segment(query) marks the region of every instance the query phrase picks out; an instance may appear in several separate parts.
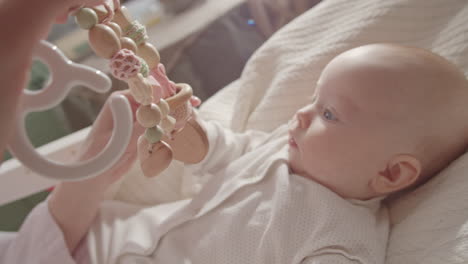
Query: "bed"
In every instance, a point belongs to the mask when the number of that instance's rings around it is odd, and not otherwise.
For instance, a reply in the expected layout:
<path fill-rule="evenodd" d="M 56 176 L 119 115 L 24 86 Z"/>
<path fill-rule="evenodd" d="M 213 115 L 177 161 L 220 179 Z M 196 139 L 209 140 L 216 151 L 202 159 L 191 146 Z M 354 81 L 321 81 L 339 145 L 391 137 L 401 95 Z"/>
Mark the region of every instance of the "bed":
<path fill-rule="evenodd" d="M 218 121 L 236 131 L 251 129 L 270 131 L 290 118 L 297 109 L 309 102 L 321 70 L 334 56 L 343 51 L 364 44 L 382 42 L 390 42 L 426 48 L 447 58 L 458 66 L 468 75 L 468 2 L 464 0 L 388 0 L 384 1 L 368 0 L 325 0 L 278 31 L 256 52 L 246 65 L 240 78 L 224 88 L 203 104 L 198 113 L 204 118 Z M 430 181 L 420 188 L 388 202 L 392 224 L 386 264 L 419 263 L 468 263 L 468 154 L 464 154 Z M 182 164 L 174 161 L 167 170 L 156 178 L 144 178 L 136 165 L 109 191 L 108 198 L 143 205 L 151 205 L 188 198 L 195 194 L 206 179 L 194 177 L 185 172 Z M 75 136 L 64 140 L 54 148 L 44 150 L 53 153 L 71 153 L 84 136 Z M 2 177 L 14 172 L 2 169 Z M 24 186 L 14 191 L 27 193 Z M 35 184 L 46 185 L 51 183 L 40 182 Z M 16 173 L 26 169 L 18 167 Z"/>

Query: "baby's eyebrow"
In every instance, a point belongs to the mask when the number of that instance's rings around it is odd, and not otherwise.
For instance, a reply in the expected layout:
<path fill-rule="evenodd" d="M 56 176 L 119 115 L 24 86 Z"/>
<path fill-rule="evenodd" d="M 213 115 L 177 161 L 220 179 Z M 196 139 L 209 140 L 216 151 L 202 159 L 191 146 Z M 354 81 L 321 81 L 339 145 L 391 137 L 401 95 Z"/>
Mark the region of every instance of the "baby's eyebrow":
<path fill-rule="evenodd" d="M 346 96 L 342 95 L 337 95 L 338 102 L 340 103 L 337 110 L 338 112 L 339 110 L 340 114 L 348 116 L 348 115 L 353 114 L 354 114 L 360 111 L 360 108 L 353 100 Z"/>

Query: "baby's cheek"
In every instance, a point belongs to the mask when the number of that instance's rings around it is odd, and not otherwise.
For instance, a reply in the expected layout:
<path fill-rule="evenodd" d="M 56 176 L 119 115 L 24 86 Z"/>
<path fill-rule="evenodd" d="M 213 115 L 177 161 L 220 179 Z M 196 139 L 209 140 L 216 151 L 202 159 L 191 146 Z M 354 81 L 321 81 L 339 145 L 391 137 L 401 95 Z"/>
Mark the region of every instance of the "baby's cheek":
<path fill-rule="evenodd" d="M 312 134 L 319 136 L 328 136 L 326 135 L 331 132 L 329 132 L 330 129 L 325 122 L 327 122 L 320 117 L 321 116 L 315 115 L 312 119 L 310 123 L 310 125 L 308 131 Z"/>

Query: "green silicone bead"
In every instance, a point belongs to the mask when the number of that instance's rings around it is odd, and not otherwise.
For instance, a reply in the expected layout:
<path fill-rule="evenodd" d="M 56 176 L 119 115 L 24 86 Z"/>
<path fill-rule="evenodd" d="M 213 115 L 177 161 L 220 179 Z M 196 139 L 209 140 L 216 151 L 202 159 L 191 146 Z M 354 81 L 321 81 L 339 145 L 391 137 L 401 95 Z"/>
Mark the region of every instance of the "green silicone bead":
<path fill-rule="evenodd" d="M 162 137 L 164 132 L 163 131 L 159 126 L 154 126 L 156 127 L 148 128 L 147 128 L 145 132 L 145 136 L 149 143 L 153 144 L 154 143 L 159 142 Z"/>
<path fill-rule="evenodd" d="M 147 76 L 148 78 L 149 73 L 149 69 L 148 65 L 144 59 L 140 59 L 141 63 L 140 73 L 146 78 Z"/>
<path fill-rule="evenodd" d="M 95 11 L 90 8 L 83 8 L 76 14 L 75 19 L 76 23 L 83 29 L 90 29 L 95 26 L 98 22 L 98 17 Z"/>

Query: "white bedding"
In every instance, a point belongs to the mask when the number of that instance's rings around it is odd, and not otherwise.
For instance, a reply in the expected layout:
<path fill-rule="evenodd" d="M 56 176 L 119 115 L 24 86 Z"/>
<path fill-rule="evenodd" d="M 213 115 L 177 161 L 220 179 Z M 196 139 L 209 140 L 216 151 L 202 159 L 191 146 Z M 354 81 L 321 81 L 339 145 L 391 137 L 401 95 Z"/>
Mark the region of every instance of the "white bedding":
<path fill-rule="evenodd" d="M 200 113 L 204 118 L 217 120 L 237 131 L 242 131 L 248 128 L 269 131 L 288 120 L 296 110 L 309 101 L 322 68 L 336 55 L 345 50 L 368 43 L 391 42 L 430 49 L 452 61 L 468 75 L 468 0 L 355 0 L 325 0 L 283 28 L 269 39 L 248 62 L 240 78 L 223 89 L 203 105 Z M 407 195 L 391 204 L 394 225 L 388 251 L 388 263 L 468 263 L 468 190 L 468 154 L 465 154 L 455 165 L 414 193 Z M 175 162 L 166 172 L 154 179 L 145 179 L 138 171 L 137 165 L 123 180 L 119 186 L 115 186 L 115 199 L 141 204 L 151 204 L 179 199 L 191 195 L 196 189 L 198 180 L 183 174 L 183 166 Z"/>

